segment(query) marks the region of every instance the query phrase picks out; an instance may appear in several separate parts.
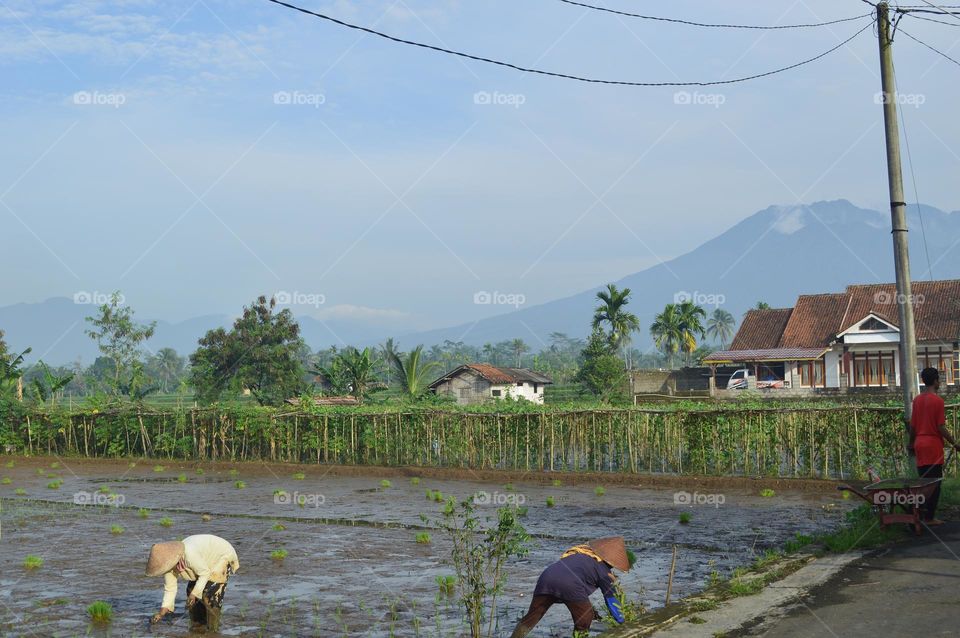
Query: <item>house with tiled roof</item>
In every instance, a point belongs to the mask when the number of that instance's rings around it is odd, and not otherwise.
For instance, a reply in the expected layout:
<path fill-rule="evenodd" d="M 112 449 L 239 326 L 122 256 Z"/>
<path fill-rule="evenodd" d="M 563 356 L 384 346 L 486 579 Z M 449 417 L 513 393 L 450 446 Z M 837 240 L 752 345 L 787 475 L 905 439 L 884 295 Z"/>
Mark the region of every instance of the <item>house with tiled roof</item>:
<path fill-rule="evenodd" d="M 497 399 L 524 399 L 541 405 L 544 401 L 544 387 L 553 382 L 549 377 L 525 368 L 498 367 L 487 364 L 466 364 L 458 367 L 431 383 L 429 387 L 434 393 L 455 398 L 457 403 L 463 405 L 481 403 Z"/>
<path fill-rule="evenodd" d="M 842 293 L 801 295 L 793 308 L 752 310 L 747 313 L 729 349 L 711 354 L 704 362 L 714 370 L 720 365 L 735 365 L 748 369 L 753 379 L 762 386 L 799 390 L 896 389 L 900 384 L 898 299 L 895 284 L 851 285 Z M 960 280 L 914 282 L 912 288 L 917 338 L 918 368 L 934 367 L 940 369 L 943 386 L 960 386 Z"/>

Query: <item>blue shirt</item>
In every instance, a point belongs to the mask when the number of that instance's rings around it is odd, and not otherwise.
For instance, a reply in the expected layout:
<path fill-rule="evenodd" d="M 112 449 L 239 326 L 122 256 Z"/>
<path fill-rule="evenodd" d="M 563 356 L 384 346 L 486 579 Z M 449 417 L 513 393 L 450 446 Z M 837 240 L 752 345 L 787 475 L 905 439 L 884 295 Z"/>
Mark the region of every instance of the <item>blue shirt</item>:
<path fill-rule="evenodd" d="M 584 554 L 573 554 L 554 563 L 544 570 L 538 580 L 534 594 L 552 596 L 564 602 L 578 602 L 588 600 L 590 595 L 598 589 L 602 590 L 604 597 L 614 596 L 614 578 L 609 565 Z"/>

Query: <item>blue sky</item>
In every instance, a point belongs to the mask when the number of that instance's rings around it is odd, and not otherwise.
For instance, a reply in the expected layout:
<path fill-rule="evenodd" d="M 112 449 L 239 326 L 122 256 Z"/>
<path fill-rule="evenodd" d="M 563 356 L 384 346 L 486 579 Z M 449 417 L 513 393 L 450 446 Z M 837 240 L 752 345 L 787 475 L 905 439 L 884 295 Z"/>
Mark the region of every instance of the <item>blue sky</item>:
<path fill-rule="evenodd" d="M 6 126 L 0 164 L 0 210 L 5 254 L 19 274 L 0 282 L 2 304 L 121 289 L 141 316 L 174 320 L 209 313 L 233 313 L 261 293 L 296 292 L 325 302 L 296 311 L 382 323 L 388 329 L 430 328 L 479 318 L 503 309 L 472 303 L 477 290 L 519 293 L 529 305 L 590 288 L 677 256 L 767 205 L 845 198 L 865 206 L 883 209 L 886 193 L 876 40 L 871 29 L 824 60 L 770 78 L 678 94 L 675 88 L 606 87 L 538 77 L 393 44 L 256 0 L 129 0 L 70 2 L 3 0 L 0 4 L 0 110 Z M 710 30 L 624 18 L 548 0 L 334 2 L 299 0 L 303 6 L 409 38 L 536 67 L 602 78 L 650 81 L 731 79 L 798 62 L 836 45 L 866 24 L 867 20 L 814 29 L 769 32 Z M 922 201 L 946 210 L 957 210 L 958 131 L 955 121 L 960 69 L 902 36 L 895 43 L 900 90 Z M 704 0 L 663 3 L 602 0 L 609 7 L 707 21 L 783 24 L 854 16 L 870 9 L 856 0 L 715 3 Z M 906 18 L 902 28 L 957 58 L 960 29 Z"/>

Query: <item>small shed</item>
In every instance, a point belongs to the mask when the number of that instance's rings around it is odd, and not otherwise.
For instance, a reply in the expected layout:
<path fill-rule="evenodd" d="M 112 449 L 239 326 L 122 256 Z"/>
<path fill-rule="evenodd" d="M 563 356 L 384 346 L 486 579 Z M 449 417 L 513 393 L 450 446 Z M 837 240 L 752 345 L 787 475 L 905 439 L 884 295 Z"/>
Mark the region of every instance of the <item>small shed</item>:
<path fill-rule="evenodd" d="M 435 394 L 453 396 L 460 405 L 478 404 L 495 399 L 523 399 L 543 405 L 545 386 L 553 382 L 550 378 L 542 374 L 523 368 L 498 367 L 487 364 L 466 364 L 458 367 L 431 383 L 429 387 Z"/>

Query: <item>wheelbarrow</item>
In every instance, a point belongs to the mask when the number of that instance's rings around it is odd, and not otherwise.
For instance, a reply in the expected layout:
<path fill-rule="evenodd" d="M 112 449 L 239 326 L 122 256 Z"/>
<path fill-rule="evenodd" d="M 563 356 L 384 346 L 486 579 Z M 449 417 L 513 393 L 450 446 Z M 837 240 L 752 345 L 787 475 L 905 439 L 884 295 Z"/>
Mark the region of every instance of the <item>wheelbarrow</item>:
<path fill-rule="evenodd" d="M 885 529 L 889 525 L 895 523 L 905 523 L 912 526 L 917 535 L 923 534 L 922 505 L 931 497 L 943 478 L 895 478 L 882 480 L 866 485 L 860 490 L 848 485 L 838 485 L 838 490 L 851 492 L 870 504 L 878 516 L 881 529 Z"/>

